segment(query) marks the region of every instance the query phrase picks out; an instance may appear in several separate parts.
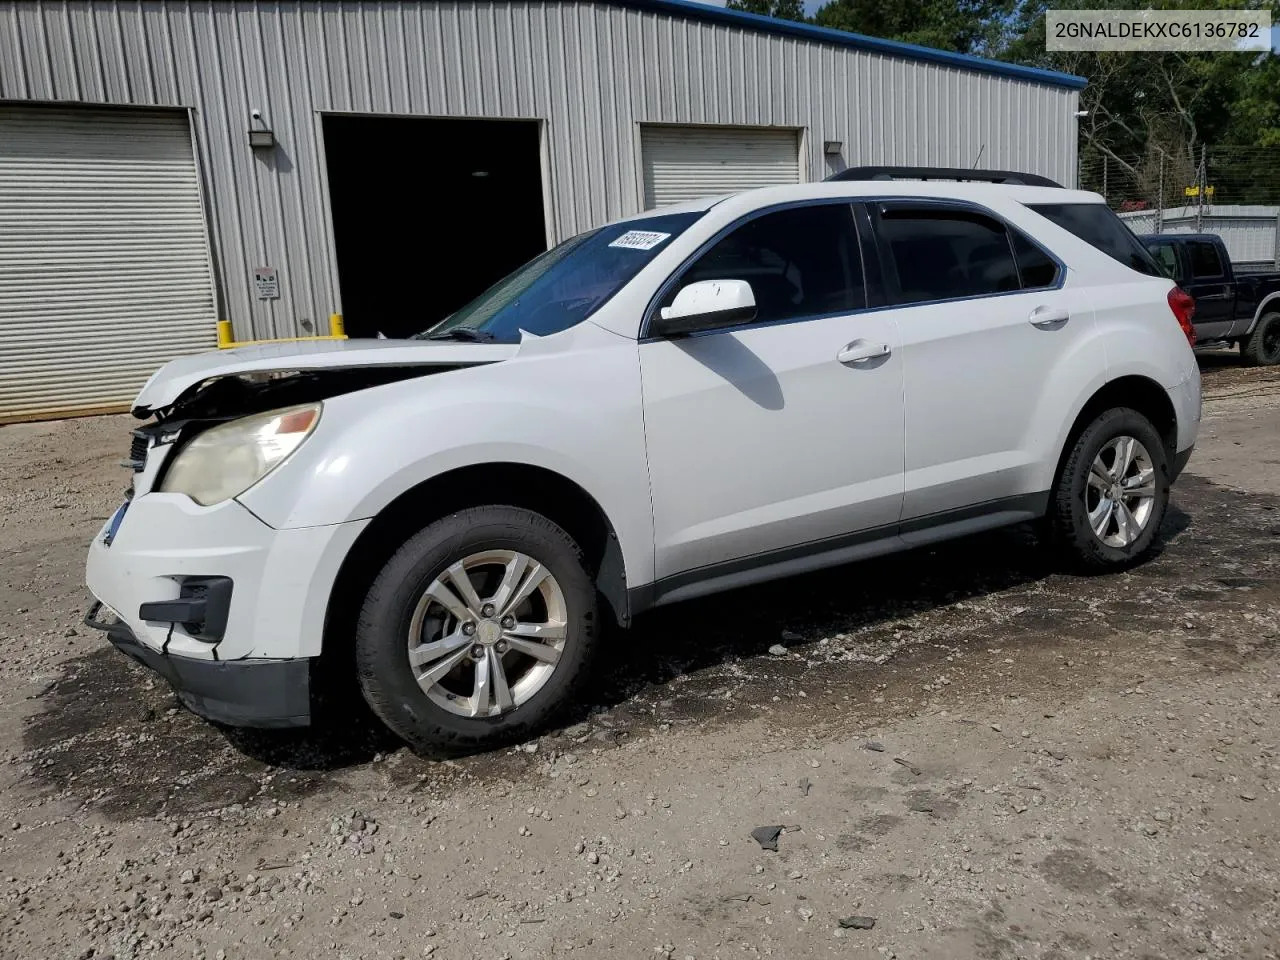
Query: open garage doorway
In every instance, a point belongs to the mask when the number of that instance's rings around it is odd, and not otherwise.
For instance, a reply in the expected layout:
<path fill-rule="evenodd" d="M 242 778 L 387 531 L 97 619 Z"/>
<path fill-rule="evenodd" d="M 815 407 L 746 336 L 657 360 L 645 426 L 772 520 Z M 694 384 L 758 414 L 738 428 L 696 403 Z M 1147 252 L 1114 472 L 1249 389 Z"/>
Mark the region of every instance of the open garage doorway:
<path fill-rule="evenodd" d="M 327 115 L 323 119 L 331 207 L 346 332 L 353 337 L 401 337 L 425 330 L 547 247 L 537 121 Z"/>

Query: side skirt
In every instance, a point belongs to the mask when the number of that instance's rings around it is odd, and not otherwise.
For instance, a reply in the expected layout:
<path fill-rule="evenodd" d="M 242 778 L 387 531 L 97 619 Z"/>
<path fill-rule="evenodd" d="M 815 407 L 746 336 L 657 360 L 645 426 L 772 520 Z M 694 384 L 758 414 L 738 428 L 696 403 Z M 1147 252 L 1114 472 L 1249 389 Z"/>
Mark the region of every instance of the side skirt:
<path fill-rule="evenodd" d="M 1001 499 L 831 538 L 826 538 L 768 552 L 688 570 L 628 590 L 628 611 L 633 615 L 658 606 L 893 553 L 1043 517 L 1048 508 L 1050 493 L 1045 492 Z"/>

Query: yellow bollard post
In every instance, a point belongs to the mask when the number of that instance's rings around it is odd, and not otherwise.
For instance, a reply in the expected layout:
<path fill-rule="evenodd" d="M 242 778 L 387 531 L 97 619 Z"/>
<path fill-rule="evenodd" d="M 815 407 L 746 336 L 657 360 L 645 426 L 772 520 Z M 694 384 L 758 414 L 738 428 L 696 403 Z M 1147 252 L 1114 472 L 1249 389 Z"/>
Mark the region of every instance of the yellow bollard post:
<path fill-rule="evenodd" d="M 337 339 L 346 339 L 343 317 L 342 314 L 335 313 L 330 315 L 330 335 Z"/>
<path fill-rule="evenodd" d="M 225 349 L 234 346 L 234 337 L 231 320 L 218 320 L 216 324 L 217 334 L 217 345 L 219 349 Z"/>

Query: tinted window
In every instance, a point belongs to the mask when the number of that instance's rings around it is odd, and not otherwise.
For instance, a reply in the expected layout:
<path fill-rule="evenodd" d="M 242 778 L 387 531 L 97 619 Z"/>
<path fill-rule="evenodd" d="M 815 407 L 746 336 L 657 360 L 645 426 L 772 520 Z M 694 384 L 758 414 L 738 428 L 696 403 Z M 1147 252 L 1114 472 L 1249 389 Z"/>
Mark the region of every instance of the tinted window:
<path fill-rule="evenodd" d="M 856 233 L 849 204 L 795 207 L 762 215 L 733 230 L 693 263 L 663 300 L 668 306 L 680 287 L 696 281 L 719 279 L 741 279 L 751 284 L 757 306 L 757 323 L 845 312 L 865 307 L 866 301 Z"/>
<path fill-rule="evenodd" d="M 881 214 L 880 235 L 889 250 L 891 262 L 897 276 L 898 302 L 907 303 L 986 295 L 1018 290 L 1020 286 L 1018 271 L 1003 224 L 985 216 L 951 211 L 888 210 Z"/>
<path fill-rule="evenodd" d="M 1023 289 L 1036 289 L 1054 286 L 1058 278 L 1059 266 L 1039 247 L 1017 230 L 1011 230 L 1013 246 Z"/>
<path fill-rule="evenodd" d="M 518 342 L 522 330 L 542 337 L 575 326 L 602 306 L 677 236 L 703 215 L 699 212 L 657 216 L 614 224 L 569 239 L 525 264 L 440 323 L 415 338 L 440 338 L 479 339 Z"/>
<path fill-rule="evenodd" d="M 1135 271 L 1154 276 L 1163 276 L 1162 272 L 1137 238 L 1109 208 L 1099 203 L 1074 203 L 1070 204 L 1033 204 L 1030 208 Z"/>
<path fill-rule="evenodd" d="M 1164 275 L 1170 278 L 1175 278 L 1177 274 L 1177 258 L 1174 244 L 1167 242 L 1154 242 L 1148 241 L 1145 245 L 1147 250 L 1151 255 Z"/>
<path fill-rule="evenodd" d="M 1212 278 L 1221 277 L 1224 272 L 1219 253 L 1215 245 L 1204 241 L 1189 241 L 1187 245 L 1190 264 L 1193 278 Z"/>

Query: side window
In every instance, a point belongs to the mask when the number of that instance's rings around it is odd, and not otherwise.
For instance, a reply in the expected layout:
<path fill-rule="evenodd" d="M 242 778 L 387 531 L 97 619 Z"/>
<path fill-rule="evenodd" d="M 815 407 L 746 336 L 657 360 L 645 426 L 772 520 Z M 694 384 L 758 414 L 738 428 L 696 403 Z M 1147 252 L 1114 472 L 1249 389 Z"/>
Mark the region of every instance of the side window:
<path fill-rule="evenodd" d="M 1161 276 L 1159 268 L 1146 249 L 1128 227 L 1103 203 L 1063 203 L 1059 204 L 1032 204 L 1028 207 L 1121 263 L 1136 271 L 1152 276 Z"/>
<path fill-rule="evenodd" d="M 1203 241 L 1188 241 L 1187 246 L 1192 276 L 1197 279 L 1222 277 L 1224 272 L 1219 252 L 1214 244 Z"/>
<path fill-rule="evenodd" d="M 1177 277 L 1177 262 L 1176 251 L 1172 243 L 1164 242 L 1147 242 L 1146 248 L 1166 276 L 1172 279 Z"/>
<path fill-rule="evenodd" d="M 667 306 L 681 287 L 694 281 L 721 279 L 741 279 L 751 284 L 757 306 L 757 323 L 848 312 L 867 306 L 862 268 L 851 206 L 847 203 L 786 208 L 754 218 L 729 233 L 689 266 L 661 303 Z"/>
<path fill-rule="evenodd" d="M 912 209 L 881 211 L 879 235 L 887 247 L 892 268 L 896 271 L 899 303 L 913 303 L 992 294 L 1019 290 L 1021 286 L 1018 268 L 1003 224 L 983 215 L 944 209 L 932 210 Z"/>
<path fill-rule="evenodd" d="M 1051 287 L 1057 284 L 1060 266 L 1040 248 L 1019 231 L 1015 229 L 1010 230 L 1017 265 L 1023 289 L 1037 289 Z"/>

